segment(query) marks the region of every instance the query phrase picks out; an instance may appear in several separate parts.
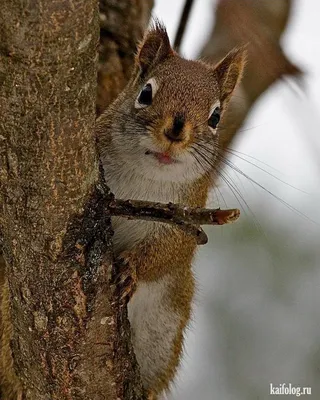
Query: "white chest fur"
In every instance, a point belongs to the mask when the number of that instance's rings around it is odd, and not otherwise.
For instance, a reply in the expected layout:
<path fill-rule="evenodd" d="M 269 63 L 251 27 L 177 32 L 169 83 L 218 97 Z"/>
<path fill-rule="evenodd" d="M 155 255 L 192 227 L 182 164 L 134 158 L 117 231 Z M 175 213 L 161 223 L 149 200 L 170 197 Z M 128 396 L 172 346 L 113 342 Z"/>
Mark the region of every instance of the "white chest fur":
<path fill-rule="evenodd" d="M 118 169 L 116 172 L 113 166 L 106 167 L 106 180 L 109 186 L 116 197 L 123 199 L 129 199 L 150 201 L 167 203 L 170 202 L 179 202 L 181 191 L 179 183 L 170 182 L 163 182 L 155 181 L 138 176 L 132 171 Z M 115 253 L 117 256 L 121 251 L 130 249 L 137 243 L 141 242 L 145 237 L 156 230 L 159 224 L 154 222 L 134 220 L 129 220 L 125 218 L 118 217 L 114 217 L 112 221 L 114 232 L 114 236 L 113 240 Z"/>
<path fill-rule="evenodd" d="M 166 369 L 172 355 L 172 347 L 180 322 L 180 316 L 168 307 L 168 293 L 171 282 L 169 276 L 157 282 L 140 282 L 135 293 L 128 305 L 128 315 L 132 330 L 132 339 L 135 352 L 141 371 L 144 386 L 147 387 L 158 377 L 160 372 Z"/>
<path fill-rule="evenodd" d="M 151 282 L 140 281 L 135 292 L 128 305 L 128 314 L 131 326 L 133 344 L 137 360 L 140 366 L 143 384 L 146 389 L 155 384 L 156 379 L 161 379 L 161 375 L 167 368 L 173 355 L 172 351 L 173 343 L 176 338 L 181 321 L 181 317 L 170 307 L 169 294 L 174 290 L 171 276 L 166 276 L 160 280 Z M 181 179 L 175 182 L 168 174 L 168 179 L 157 180 L 156 171 L 152 174 L 152 165 L 144 166 L 141 172 L 137 167 L 139 159 L 130 165 L 126 159 L 136 152 L 132 151 L 127 157 L 121 158 L 121 153 L 107 153 L 105 160 L 105 174 L 107 183 L 117 198 L 150 201 L 167 203 L 172 202 L 179 203 L 183 201 L 187 183 L 182 184 Z M 160 223 L 133 220 L 129 220 L 116 216 L 113 220 L 115 256 L 123 251 L 128 250 L 148 236 L 157 231 Z M 181 165 L 178 167 L 182 171 L 185 166 Z M 112 160 L 109 155 L 113 154 Z M 162 178 L 166 175 L 162 174 Z M 155 179 L 151 179 L 152 175 Z"/>

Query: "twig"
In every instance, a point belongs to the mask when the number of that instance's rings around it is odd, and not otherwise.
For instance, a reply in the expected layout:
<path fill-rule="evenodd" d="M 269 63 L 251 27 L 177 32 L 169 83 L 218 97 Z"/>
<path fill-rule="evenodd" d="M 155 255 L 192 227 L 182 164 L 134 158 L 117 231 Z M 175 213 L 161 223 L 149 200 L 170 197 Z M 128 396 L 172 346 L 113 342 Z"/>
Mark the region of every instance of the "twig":
<path fill-rule="evenodd" d="M 239 218 L 240 212 L 238 209 L 224 210 L 216 209 L 194 208 L 186 207 L 181 205 L 170 203 L 166 204 L 135 200 L 126 200 L 114 199 L 109 204 L 110 215 L 126 217 L 129 219 L 137 219 L 160 222 L 178 226 L 181 229 L 188 234 L 196 238 L 198 244 L 206 244 L 208 240 L 206 233 L 198 225 L 221 225 L 233 222 Z"/>
<path fill-rule="evenodd" d="M 182 14 L 180 20 L 179 25 L 174 42 L 174 48 L 178 53 L 180 50 L 180 48 L 182 40 L 186 27 L 190 14 L 193 3 L 193 0 L 186 0 L 184 6 Z"/>

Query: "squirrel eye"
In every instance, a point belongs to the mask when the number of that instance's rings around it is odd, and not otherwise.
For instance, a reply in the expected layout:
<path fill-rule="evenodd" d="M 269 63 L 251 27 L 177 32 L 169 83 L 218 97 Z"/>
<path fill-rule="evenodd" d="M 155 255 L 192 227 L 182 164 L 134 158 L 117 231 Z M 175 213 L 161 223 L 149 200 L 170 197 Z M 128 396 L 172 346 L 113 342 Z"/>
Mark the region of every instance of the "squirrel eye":
<path fill-rule="evenodd" d="M 152 103 L 153 98 L 157 89 L 157 85 L 155 79 L 151 78 L 145 85 L 142 89 L 137 98 L 135 102 L 135 108 L 139 109 L 144 108 L 145 108 L 151 105 Z"/>
<path fill-rule="evenodd" d="M 221 112 L 220 107 L 216 107 L 209 118 L 208 123 L 209 127 L 216 129 L 218 124 L 219 124 L 220 120 L 220 114 Z"/>
<path fill-rule="evenodd" d="M 151 105 L 152 101 L 152 87 L 150 83 L 147 83 L 140 93 L 139 97 L 138 98 L 138 103 L 141 105 L 147 105 L 145 106 Z"/>

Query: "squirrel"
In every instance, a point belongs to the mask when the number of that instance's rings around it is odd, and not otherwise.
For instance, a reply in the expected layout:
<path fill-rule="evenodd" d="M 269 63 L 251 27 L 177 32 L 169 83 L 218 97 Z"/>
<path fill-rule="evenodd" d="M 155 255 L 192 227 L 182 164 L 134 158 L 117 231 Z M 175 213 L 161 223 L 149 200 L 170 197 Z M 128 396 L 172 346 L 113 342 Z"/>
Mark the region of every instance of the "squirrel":
<path fill-rule="evenodd" d="M 119 96 L 99 118 L 96 127 L 97 142 L 107 184 L 117 198 L 179 203 L 192 207 L 204 207 L 212 185 L 219 143 L 218 127 L 233 92 L 241 78 L 245 62 L 245 48 L 234 49 L 221 61 L 214 66 L 201 61 L 192 61 L 182 58 L 172 49 L 165 27 L 157 21 L 146 34 L 138 48 L 135 65 L 130 81 Z M 184 333 L 190 318 L 195 285 L 191 267 L 196 248 L 196 240 L 175 227 L 151 221 L 128 220 L 121 217 L 112 217 L 115 255 L 122 261 L 123 269 L 120 273 L 123 293 L 128 299 L 128 316 L 131 326 L 133 347 L 140 369 L 143 385 L 149 400 L 154 400 L 169 388 L 178 368 L 183 348 Z"/>
<path fill-rule="evenodd" d="M 241 48 L 232 50 L 224 59 L 214 66 L 201 61 L 189 61 L 179 56 L 172 48 L 165 27 L 157 22 L 147 33 L 139 46 L 131 79 L 120 95 L 97 120 L 96 129 L 97 144 L 107 183 L 117 198 L 179 203 L 192 207 L 204 207 L 212 185 L 219 142 L 218 127 L 233 92 L 242 76 L 245 60 L 245 51 Z M 190 318 L 195 285 L 191 267 L 196 248 L 196 241 L 177 227 L 150 221 L 129 220 L 119 217 L 112 217 L 115 256 L 121 261 L 120 283 L 123 297 L 128 298 L 128 315 L 131 326 L 133 347 L 140 369 L 143 386 L 150 400 L 155 400 L 168 389 L 176 373 L 182 354 L 184 333 Z M 0 378 L 4 399 L 21 398 L 21 386 L 14 372 L 10 346 L 11 329 L 8 283 L 0 270 L 2 293 L 0 322 Z"/>

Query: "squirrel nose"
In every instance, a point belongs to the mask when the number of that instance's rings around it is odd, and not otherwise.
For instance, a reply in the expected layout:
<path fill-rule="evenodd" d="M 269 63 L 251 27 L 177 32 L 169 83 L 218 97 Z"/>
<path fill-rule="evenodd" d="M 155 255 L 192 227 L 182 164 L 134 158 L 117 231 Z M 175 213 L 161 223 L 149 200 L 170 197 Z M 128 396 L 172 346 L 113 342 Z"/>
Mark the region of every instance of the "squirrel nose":
<path fill-rule="evenodd" d="M 174 117 L 172 128 L 165 131 L 165 135 L 169 140 L 174 141 L 182 141 L 183 139 L 183 130 L 185 123 L 185 118 L 183 114 L 179 113 Z"/>

